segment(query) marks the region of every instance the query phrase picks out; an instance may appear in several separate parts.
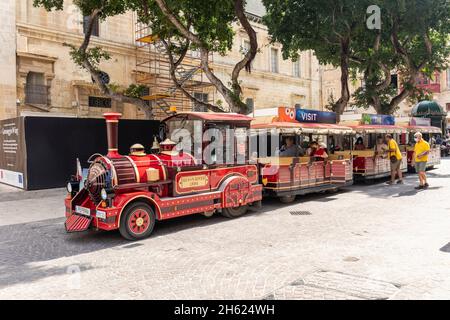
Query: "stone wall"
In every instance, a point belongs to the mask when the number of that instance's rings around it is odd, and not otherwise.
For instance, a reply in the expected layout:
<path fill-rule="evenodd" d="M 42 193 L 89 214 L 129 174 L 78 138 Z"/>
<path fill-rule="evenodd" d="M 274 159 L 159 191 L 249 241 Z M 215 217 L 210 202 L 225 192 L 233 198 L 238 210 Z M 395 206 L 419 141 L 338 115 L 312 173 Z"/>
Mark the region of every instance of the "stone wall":
<path fill-rule="evenodd" d="M 123 112 L 125 118 L 143 118 L 144 114 L 134 106 L 112 102 L 112 109 L 96 108 L 90 107 L 87 102 L 89 96 L 101 96 L 88 73 L 75 65 L 69 55 L 69 48 L 62 44 L 67 43 L 78 46 L 83 41 L 83 17 L 71 0 L 64 1 L 64 11 L 49 12 L 32 6 L 33 0 L 16 0 L 16 12 L 17 22 L 11 21 L 12 27 L 17 26 L 11 34 L 17 34 L 17 39 L 12 41 L 8 48 L 17 48 L 17 68 L 7 73 L 15 74 L 17 78 L 8 78 L 9 82 L 17 85 L 12 86 L 9 113 L 38 112 L 47 112 L 84 117 L 100 117 L 103 112 L 110 110 Z M 253 99 L 255 108 L 267 108 L 282 105 L 292 105 L 299 104 L 304 107 L 319 109 L 323 107 L 321 68 L 311 51 L 302 53 L 299 60 L 299 74 L 295 74 L 294 69 L 295 62 L 283 59 L 280 45 L 271 44 L 266 28 L 259 23 L 254 22 L 260 50 L 253 64 L 253 71 L 249 74 L 242 70 L 241 78 L 245 102 L 247 98 Z M 100 65 L 100 69 L 108 73 L 113 83 L 122 88 L 136 82 L 135 18 L 132 12 L 100 22 L 99 37 L 92 37 L 91 46 L 99 46 L 111 53 L 112 59 Z M 213 68 L 217 75 L 227 84 L 234 64 L 242 57 L 242 50 L 247 39 L 246 33 L 236 25 L 236 37 L 231 51 L 224 57 L 215 54 Z M 48 103 L 39 105 L 26 103 L 26 92 L 27 76 L 32 71 L 43 75 L 48 90 Z M 278 72 L 271 72 L 271 48 L 278 49 Z M 212 102 L 225 101 L 212 87 L 208 89 Z M 9 10 L 8 18 L 14 17 L 11 11 L 14 6 L 9 3 L 5 5 Z M 14 67 L 16 62 L 0 62 L 1 67 L 6 64 Z M 16 96 L 20 103 L 16 108 Z M 13 4 L 14 0 L 6 0 Z M 14 54 L 10 54 L 10 58 L 14 58 Z"/>
<path fill-rule="evenodd" d="M 2 0 L 0 3 L 0 18 L 2 22 L 0 30 L 0 67 L 2 71 L 2 75 L 0 78 L 0 120 L 3 119 L 15 117 L 17 115 L 16 110 L 16 65 L 15 44 L 16 34 L 15 30 L 16 20 L 15 12 L 16 0 Z"/>

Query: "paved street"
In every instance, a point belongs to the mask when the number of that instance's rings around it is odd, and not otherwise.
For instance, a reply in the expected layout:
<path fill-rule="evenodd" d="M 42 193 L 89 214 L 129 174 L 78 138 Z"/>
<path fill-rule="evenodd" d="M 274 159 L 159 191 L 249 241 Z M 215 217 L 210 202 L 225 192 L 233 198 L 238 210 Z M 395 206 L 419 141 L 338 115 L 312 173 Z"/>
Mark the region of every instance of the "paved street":
<path fill-rule="evenodd" d="M 209 218 L 199 216 L 182 218 L 157 224 L 154 236 L 141 242 L 128 242 L 122 239 L 118 232 L 92 232 L 80 234 L 66 234 L 63 225 L 64 217 L 63 198 L 65 193 L 63 189 L 32 192 L 17 191 L 7 187 L 0 187 L 0 299 L 71 299 L 115 299 L 119 298 L 158 299 L 425 299 L 450 299 L 450 159 L 444 159 L 439 168 L 429 172 L 430 190 L 416 192 L 413 188 L 416 184 L 416 176 L 408 175 L 405 185 L 387 186 L 380 183 L 370 185 L 358 184 L 338 193 L 313 195 L 300 198 L 292 205 L 282 205 L 276 200 L 266 199 L 262 210 L 235 220 L 229 220 L 220 216 Z"/>

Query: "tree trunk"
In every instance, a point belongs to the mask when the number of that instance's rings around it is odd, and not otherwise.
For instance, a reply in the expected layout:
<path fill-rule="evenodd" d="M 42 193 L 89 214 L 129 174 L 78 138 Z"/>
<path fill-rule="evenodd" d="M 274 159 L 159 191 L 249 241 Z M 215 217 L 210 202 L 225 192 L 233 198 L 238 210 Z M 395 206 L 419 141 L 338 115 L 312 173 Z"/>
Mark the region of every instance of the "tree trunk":
<path fill-rule="evenodd" d="M 341 40 L 340 68 L 341 70 L 341 96 L 339 100 L 335 103 L 334 107 L 334 111 L 339 115 L 343 113 L 350 99 L 350 93 L 348 81 L 349 81 L 349 71 L 350 51 L 349 53 L 350 45 L 350 39 L 346 38 Z"/>
<path fill-rule="evenodd" d="M 399 94 L 392 99 L 389 105 L 389 109 L 392 113 L 395 110 L 402 101 L 410 96 L 412 92 L 411 88 L 415 86 L 415 80 L 417 76 L 417 72 L 415 74 L 410 76 L 410 78 Z"/>
<path fill-rule="evenodd" d="M 96 84 L 102 95 L 106 96 L 113 100 L 118 102 L 132 104 L 145 113 L 145 117 L 148 119 L 152 119 L 153 117 L 152 111 L 149 106 L 146 105 L 145 101 L 139 98 L 130 97 L 114 92 L 105 84 L 101 81 L 98 71 L 89 60 L 86 53 L 88 49 L 93 29 L 93 25 L 95 20 L 101 13 L 102 9 L 94 9 L 90 17 L 87 28 L 83 42 L 77 51 L 84 57 L 81 65 L 84 69 L 88 71 Z"/>

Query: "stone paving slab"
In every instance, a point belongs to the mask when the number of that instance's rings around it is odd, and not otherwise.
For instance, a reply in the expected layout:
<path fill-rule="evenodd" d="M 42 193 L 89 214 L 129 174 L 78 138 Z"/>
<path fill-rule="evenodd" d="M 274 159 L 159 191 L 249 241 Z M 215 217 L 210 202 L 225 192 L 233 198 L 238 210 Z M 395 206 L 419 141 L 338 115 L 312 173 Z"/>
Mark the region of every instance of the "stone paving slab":
<path fill-rule="evenodd" d="M 122 298 L 143 299 L 262 299 L 270 297 L 280 299 L 450 299 L 450 205 L 446 195 L 450 194 L 450 160 L 445 159 L 438 169 L 429 172 L 431 189 L 418 192 L 414 190 L 417 180 L 416 175 L 408 175 L 405 185 L 387 186 L 383 184 L 355 185 L 338 193 L 303 196 L 290 205 L 282 205 L 277 200 L 265 199 L 263 209 L 240 218 L 231 220 L 216 215 L 209 219 L 199 215 L 157 223 L 153 236 L 140 242 L 129 242 L 122 239 L 118 232 L 90 232 L 78 234 L 66 234 L 64 230 L 64 190 L 60 189 L 34 194 L 24 193 L 24 197 L 4 197 L 0 202 L 0 299 L 118 299 Z M 309 215 L 290 214 L 296 211 L 308 211 Z"/>

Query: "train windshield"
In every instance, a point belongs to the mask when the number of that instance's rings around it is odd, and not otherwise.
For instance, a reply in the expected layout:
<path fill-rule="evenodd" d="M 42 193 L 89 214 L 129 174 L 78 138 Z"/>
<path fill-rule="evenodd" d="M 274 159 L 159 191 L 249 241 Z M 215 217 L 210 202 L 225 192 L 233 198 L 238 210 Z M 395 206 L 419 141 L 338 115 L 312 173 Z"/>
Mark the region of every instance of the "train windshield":
<path fill-rule="evenodd" d="M 178 144 L 178 149 L 183 148 L 187 152 L 192 152 L 194 142 L 201 142 L 203 133 L 203 120 L 191 120 L 180 118 L 182 119 L 174 119 L 166 122 L 167 128 L 166 137 Z"/>

